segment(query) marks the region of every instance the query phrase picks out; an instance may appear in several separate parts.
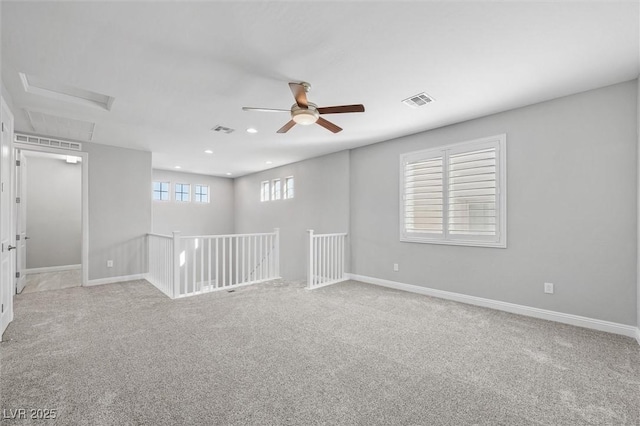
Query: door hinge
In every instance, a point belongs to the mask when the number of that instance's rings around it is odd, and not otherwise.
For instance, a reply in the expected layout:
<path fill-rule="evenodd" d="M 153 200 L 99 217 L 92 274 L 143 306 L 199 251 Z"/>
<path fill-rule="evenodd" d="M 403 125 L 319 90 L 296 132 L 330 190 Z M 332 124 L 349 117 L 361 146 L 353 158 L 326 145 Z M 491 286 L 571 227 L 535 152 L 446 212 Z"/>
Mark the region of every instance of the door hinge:
<path fill-rule="evenodd" d="M 4 311 L 4 306 L 5 305 L 1 304 L 1 311 L 0 312 L 3 313 Z"/>
<path fill-rule="evenodd" d="M 4 132 L 4 122 L 1 123 L 2 130 L 0 131 Z"/>
<path fill-rule="evenodd" d="M 20 160 L 16 160 L 16 166 L 20 166 L 21 164 Z"/>
<path fill-rule="evenodd" d="M 20 236 L 18 233 L 16 236 L 16 241 L 19 241 L 20 240 Z"/>
<path fill-rule="evenodd" d="M 15 276 L 17 277 L 15 278 L 20 278 L 21 273 L 20 272 L 16 272 Z"/>
<path fill-rule="evenodd" d="M 20 202 L 20 197 L 16 197 L 16 203 L 20 203 L 21 201 Z"/>

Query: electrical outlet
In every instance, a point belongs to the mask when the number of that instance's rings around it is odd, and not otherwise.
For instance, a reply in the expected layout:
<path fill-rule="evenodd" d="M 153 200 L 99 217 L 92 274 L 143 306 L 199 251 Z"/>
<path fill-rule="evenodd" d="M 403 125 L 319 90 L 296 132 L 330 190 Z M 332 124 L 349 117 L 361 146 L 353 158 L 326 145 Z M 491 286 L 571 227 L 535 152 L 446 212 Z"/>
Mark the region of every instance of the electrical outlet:
<path fill-rule="evenodd" d="M 394 263 L 393 266 L 393 271 L 398 272 L 399 270 L 399 265 L 398 263 Z"/>
<path fill-rule="evenodd" d="M 112 266 L 113 268 L 113 260 L 107 260 L 107 267 L 111 268 Z"/>
<path fill-rule="evenodd" d="M 552 283 L 544 283 L 544 292 L 549 294 L 553 294 L 554 292 L 554 284 Z"/>

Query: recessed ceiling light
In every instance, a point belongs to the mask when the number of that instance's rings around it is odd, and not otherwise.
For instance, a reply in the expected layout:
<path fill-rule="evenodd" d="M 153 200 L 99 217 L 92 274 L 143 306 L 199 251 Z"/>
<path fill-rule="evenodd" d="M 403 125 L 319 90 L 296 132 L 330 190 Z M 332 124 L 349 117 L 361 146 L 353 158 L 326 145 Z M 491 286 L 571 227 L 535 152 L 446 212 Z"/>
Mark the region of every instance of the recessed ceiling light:
<path fill-rule="evenodd" d="M 249 133 L 253 133 L 251 134 L 257 133 L 257 129 L 253 128 L 248 128 L 245 130 Z"/>
<path fill-rule="evenodd" d="M 228 172 L 225 174 L 228 176 L 232 175 L 232 173 Z"/>
<path fill-rule="evenodd" d="M 268 165 L 272 164 L 272 161 L 267 161 L 264 163 Z"/>
<path fill-rule="evenodd" d="M 213 151 L 211 150 L 205 150 L 204 152 L 207 154 L 213 154 Z"/>
<path fill-rule="evenodd" d="M 176 166 L 173 168 L 177 169 L 181 169 L 181 166 Z"/>

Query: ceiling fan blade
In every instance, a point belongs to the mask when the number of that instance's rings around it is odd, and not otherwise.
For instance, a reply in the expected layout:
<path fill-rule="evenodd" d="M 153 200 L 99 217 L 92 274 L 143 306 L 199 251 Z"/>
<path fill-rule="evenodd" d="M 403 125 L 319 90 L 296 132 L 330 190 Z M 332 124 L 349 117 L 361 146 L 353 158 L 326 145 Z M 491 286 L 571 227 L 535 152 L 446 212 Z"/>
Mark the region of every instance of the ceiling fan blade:
<path fill-rule="evenodd" d="M 333 132 L 333 133 L 337 133 L 343 130 L 343 129 L 336 125 L 326 120 L 321 117 L 320 116 L 316 122 L 316 123 L 329 130 Z"/>
<path fill-rule="evenodd" d="M 320 114 L 328 114 L 345 113 L 364 112 L 365 110 L 364 105 L 360 104 L 355 104 L 353 105 L 332 106 L 330 107 L 322 107 L 316 108 Z"/>
<path fill-rule="evenodd" d="M 242 107 L 242 110 L 247 111 L 267 112 L 290 112 L 290 110 L 288 109 L 284 109 L 264 108 L 246 107 Z"/>
<path fill-rule="evenodd" d="M 285 133 L 289 131 L 296 123 L 292 120 L 290 120 L 290 121 L 277 131 L 277 133 Z"/>
<path fill-rule="evenodd" d="M 305 87 L 301 84 L 297 83 L 289 83 L 289 86 L 292 92 L 298 106 L 302 108 L 308 108 L 308 100 L 307 100 Z"/>

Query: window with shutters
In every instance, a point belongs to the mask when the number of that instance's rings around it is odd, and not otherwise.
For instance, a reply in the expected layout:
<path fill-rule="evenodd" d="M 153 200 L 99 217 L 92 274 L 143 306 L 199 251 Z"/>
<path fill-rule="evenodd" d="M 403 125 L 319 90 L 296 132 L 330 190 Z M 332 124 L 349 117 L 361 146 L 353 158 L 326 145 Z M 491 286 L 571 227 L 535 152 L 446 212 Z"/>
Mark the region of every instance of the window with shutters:
<path fill-rule="evenodd" d="M 270 187 L 269 185 L 269 181 L 262 181 L 261 184 L 260 201 L 262 202 L 269 201 L 269 191 Z"/>
<path fill-rule="evenodd" d="M 401 155 L 400 180 L 400 240 L 410 242 L 497 247 L 506 247 L 506 135 L 499 135 L 467 142 L 408 153 Z"/>
<path fill-rule="evenodd" d="M 290 176 L 285 178 L 284 191 L 284 199 L 290 199 L 294 198 L 294 176 Z"/>
<path fill-rule="evenodd" d="M 271 199 L 274 200 L 280 200 L 281 198 L 281 180 L 279 179 L 274 179 L 273 178 L 271 190 L 272 188 Z"/>

